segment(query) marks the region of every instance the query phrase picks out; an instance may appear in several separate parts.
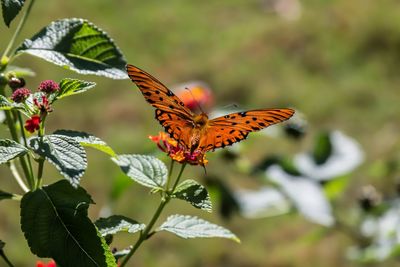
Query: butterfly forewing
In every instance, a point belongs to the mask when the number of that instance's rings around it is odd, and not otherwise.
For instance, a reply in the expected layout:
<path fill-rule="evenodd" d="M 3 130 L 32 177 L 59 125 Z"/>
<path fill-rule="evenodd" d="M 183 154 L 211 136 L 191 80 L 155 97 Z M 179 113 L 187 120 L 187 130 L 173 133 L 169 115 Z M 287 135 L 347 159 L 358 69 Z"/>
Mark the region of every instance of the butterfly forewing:
<path fill-rule="evenodd" d="M 154 107 L 165 112 L 171 113 L 179 116 L 187 120 L 192 118 L 193 116 L 192 112 L 187 108 L 185 107 L 183 102 L 170 90 L 158 80 L 154 77 L 146 72 L 132 65 L 128 64 L 126 67 L 127 72 L 130 78 L 139 88 L 146 100 L 148 102 Z"/>
<path fill-rule="evenodd" d="M 210 120 L 206 133 L 201 139 L 199 147 L 200 146 L 206 151 L 227 146 L 245 139 L 250 132 L 257 131 L 277 123 L 287 120 L 294 114 L 294 110 L 290 109 L 259 109 L 257 110 L 253 110 L 235 113 L 230 114 Z"/>

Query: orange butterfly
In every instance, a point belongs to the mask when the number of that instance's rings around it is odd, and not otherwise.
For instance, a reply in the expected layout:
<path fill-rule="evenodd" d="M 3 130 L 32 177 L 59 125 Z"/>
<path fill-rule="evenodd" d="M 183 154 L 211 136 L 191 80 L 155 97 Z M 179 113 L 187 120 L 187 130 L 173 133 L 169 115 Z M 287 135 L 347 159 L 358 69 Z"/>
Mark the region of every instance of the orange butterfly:
<path fill-rule="evenodd" d="M 146 72 L 132 65 L 127 64 L 126 69 L 131 80 L 139 87 L 147 102 L 156 108 L 155 117 L 170 135 L 173 138 L 186 148 L 191 151 L 199 150 L 203 153 L 218 148 L 227 146 L 245 139 L 250 132 L 257 131 L 277 123 L 287 120 L 294 114 L 294 110 L 286 108 L 280 109 L 259 109 L 229 114 L 224 116 L 213 119 L 209 119 L 206 113 L 195 114 L 187 108 L 181 100 L 170 90 L 155 78 Z"/>

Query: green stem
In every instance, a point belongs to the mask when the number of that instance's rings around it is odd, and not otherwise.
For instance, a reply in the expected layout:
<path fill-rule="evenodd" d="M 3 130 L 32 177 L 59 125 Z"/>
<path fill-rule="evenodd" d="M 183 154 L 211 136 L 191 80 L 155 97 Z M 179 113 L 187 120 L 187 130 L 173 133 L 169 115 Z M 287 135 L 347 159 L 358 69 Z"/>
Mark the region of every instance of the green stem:
<path fill-rule="evenodd" d="M 25 133 L 24 126 L 21 114 L 20 112 L 16 112 L 16 115 L 18 119 L 21 134 L 25 147 L 28 147 L 27 140 Z M 28 154 L 25 156 L 27 159 L 29 170 L 29 177 L 33 178 L 33 171 L 31 159 L 29 154 Z"/>
<path fill-rule="evenodd" d="M 139 238 L 132 249 L 126 257 L 125 257 L 120 266 L 121 267 L 125 266 L 129 260 L 136 251 L 144 241 L 148 238 L 149 234 L 160 215 L 167 203 L 170 201 L 171 197 L 169 192 L 173 192 L 175 190 L 176 186 L 182 175 L 184 168 L 185 170 L 186 163 L 183 163 L 180 171 L 177 177 L 173 187 L 171 191 L 167 191 L 164 197 L 162 198 L 160 203 L 155 213 L 150 221 L 145 228 L 141 233 Z"/>
<path fill-rule="evenodd" d="M 15 43 L 15 42 L 25 23 L 30 12 L 35 1 L 36 0 L 30 0 L 28 6 L 16 29 L 14 33 L 3 54 L 2 58 L 5 57 L 9 57 L 10 55 L 10 52 Z M 12 55 L 16 54 L 15 53 L 15 49 L 11 54 Z"/>
<path fill-rule="evenodd" d="M 35 188 L 36 189 L 41 187 L 43 171 L 44 163 L 45 159 L 42 157 L 41 157 L 38 162 L 38 170 L 37 179 L 36 183 Z M 38 135 L 40 138 L 41 142 L 43 142 L 43 138 L 45 133 L 44 127 L 44 123 L 46 118 L 46 115 L 45 115 L 41 117 L 41 121 L 40 126 L 38 131 Z"/>
<path fill-rule="evenodd" d="M 5 254 L 3 250 L 1 248 L 0 253 L 0 255 L 7 264 L 9 267 L 14 267 L 14 266 L 8 259 Z"/>
<path fill-rule="evenodd" d="M 41 187 L 43 171 L 44 164 L 44 160 L 45 162 L 44 158 L 40 158 L 39 160 L 38 167 L 37 182 L 36 180 L 35 190 L 36 189 Z"/>
<path fill-rule="evenodd" d="M 9 110 L 5 110 L 6 121 L 12 138 L 14 141 L 20 143 L 15 125 L 14 120 L 10 111 Z M 24 174 L 30 188 L 34 185 L 33 178 L 30 174 L 29 170 L 28 165 L 24 157 L 19 157 L 19 160 L 21 164 Z M 0 94 L 4 96 L 5 94 L 5 85 L 1 86 L 0 87 Z"/>
<path fill-rule="evenodd" d="M 172 194 L 174 191 L 179 182 L 185 168 L 186 167 L 186 163 L 183 163 L 183 164 L 179 173 L 176 180 L 175 181 L 173 187 L 170 189 L 172 190 L 166 191 L 170 194 Z"/>
<path fill-rule="evenodd" d="M 174 165 L 174 163 L 175 161 L 171 159 L 170 168 L 168 177 L 167 182 L 165 188 L 165 190 L 168 190 L 170 181 L 171 179 L 170 180 L 173 171 Z"/>

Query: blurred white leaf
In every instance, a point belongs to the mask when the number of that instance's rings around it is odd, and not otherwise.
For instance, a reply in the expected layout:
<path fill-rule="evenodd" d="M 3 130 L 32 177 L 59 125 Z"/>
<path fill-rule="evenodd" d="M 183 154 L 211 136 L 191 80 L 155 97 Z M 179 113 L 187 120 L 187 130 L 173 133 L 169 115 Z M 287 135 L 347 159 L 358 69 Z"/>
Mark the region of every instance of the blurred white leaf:
<path fill-rule="evenodd" d="M 298 210 L 301 213 L 308 219 L 313 222 L 326 226 L 332 226 L 334 223 L 331 207 L 321 187 L 317 182 L 302 176 L 294 176 L 287 173 L 278 165 L 272 165 L 265 171 L 268 178 L 279 185 L 287 196 L 291 199 Z"/>
<path fill-rule="evenodd" d="M 302 153 L 295 156 L 294 161 L 295 167 L 304 175 L 319 181 L 328 180 L 348 173 L 353 170 L 363 162 L 364 154 L 358 143 L 351 138 L 338 131 L 335 131 L 330 134 L 330 138 L 332 146 L 332 153 L 325 163 L 318 165 L 314 160 L 312 155 L 307 153 Z"/>
<path fill-rule="evenodd" d="M 252 190 L 242 189 L 235 192 L 235 197 L 238 202 L 240 210 L 241 215 L 247 218 L 255 218 L 270 217 L 280 215 L 289 212 L 291 205 L 285 196 L 279 191 L 273 188 L 267 187 L 263 187 L 258 190 Z"/>
<path fill-rule="evenodd" d="M 400 243 L 400 200 L 391 203 L 392 207 L 385 212 L 382 216 L 378 217 L 369 217 L 362 223 L 361 228 L 361 232 L 367 237 L 372 238 L 373 244 L 361 251 L 361 255 L 365 257 L 366 255 L 371 258 L 381 261 L 387 259 L 392 253 Z"/>

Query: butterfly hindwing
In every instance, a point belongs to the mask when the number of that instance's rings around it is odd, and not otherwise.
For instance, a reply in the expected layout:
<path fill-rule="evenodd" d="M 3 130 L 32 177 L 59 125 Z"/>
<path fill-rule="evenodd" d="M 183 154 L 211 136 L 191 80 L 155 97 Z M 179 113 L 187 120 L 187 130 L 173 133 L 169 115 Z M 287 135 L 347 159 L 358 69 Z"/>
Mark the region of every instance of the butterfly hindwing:
<path fill-rule="evenodd" d="M 193 127 L 193 125 L 189 122 L 176 114 L 171 112 L 167 112 L 159 109 L 156 109 L 155 113 L 155 117 L 160 123 L 164 128 L 167 133 L 173 138 L 183 145 L 189 148 L 190 138 L 190 132 Z"/>
<path fill-rule="evenodd" d="M 277 123 L 287 120 L 294 114 L 294 110 L 290 109 L 260 109 L 256 110 L 252 110 L 243 112 L 239 112 L 230 114 L 210 120 L 209 123 L 209 127 L 201 140 L 200 145 L 202 147 L 207 151 L 222 147 L 228 146 L 245 139 L 250 132 L 257 131 Z"/>

